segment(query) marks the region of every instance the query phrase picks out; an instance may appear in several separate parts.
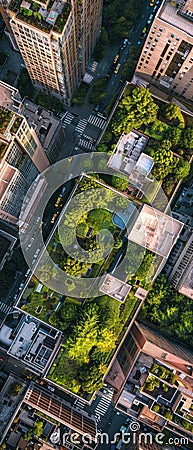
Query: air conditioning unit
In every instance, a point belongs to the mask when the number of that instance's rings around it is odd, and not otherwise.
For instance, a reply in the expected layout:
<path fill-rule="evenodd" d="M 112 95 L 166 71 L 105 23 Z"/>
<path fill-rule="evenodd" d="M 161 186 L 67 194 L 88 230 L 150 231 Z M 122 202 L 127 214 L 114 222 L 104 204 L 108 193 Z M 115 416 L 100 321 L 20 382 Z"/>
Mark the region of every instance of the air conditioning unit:
<path fill-rule="evenodd" d="M 133 401 L 133 405 L 134 404 L 138 406 L 139 405 L 139 401 L 136 399 Z"/>

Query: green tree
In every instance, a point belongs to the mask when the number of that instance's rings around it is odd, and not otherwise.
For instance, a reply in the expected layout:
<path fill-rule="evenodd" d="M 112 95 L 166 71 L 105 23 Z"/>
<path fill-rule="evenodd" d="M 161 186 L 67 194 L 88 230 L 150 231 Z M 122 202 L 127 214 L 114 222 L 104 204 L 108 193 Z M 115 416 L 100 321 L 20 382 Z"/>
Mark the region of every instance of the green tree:
<path fill-rule="evenodd" d="M 65 346 L 68 352 L 68 357 L 73 360 L 74 359 L 82 363 L 89 363 L 89 354 L 93 346 L 97 345 L 98 325 L 99 318 L 98 315 L 98 308 L 94 305 L 90 304 L 85 308 L 79 321 L 73 328 L 72 336 L 69 338 L 65 344 Z"/>
<path fill-rule="evenodd" d="M 107 83 L 105 79 L 104 78 L 100 78 L 93 82 L 92 91 L 89 97 L 89 102 L 92 104 L 97 104 L 104 100 L 105 99 L 107 95 L 106 88 Z"/>
<path fill-rule="evenodd" d="M 106 30 L 104 27 L 102 27 L 100 36 L 99 41 L 96 46 L 94 52 L 94 56 L 97 61 L 99 61 L 105 57 L 107 53 L 107 51 L 109 47 L 110 43 L 107 31 Z"/>
<path fill-rule="evenodd" d="M 121 191 L 125 191 L 128 188 L 129 180 L 125 178 L 116 176 L 114 175 L 112 175 L 111 182 L 112 186 L 113 186 L 119 190 Z"/>
<path fill-rule="evenodd" d="M 179 182 L 182 179 L 188 176 L 188 175 L 190 171 L 191 166 L 189 162 L 181 159 L 179 159 L 176 166 L 173 171 L 172 174 L 174 178 L 175 182 Z"/>
<path fill-rule="evenodd" d="M 40 437 L 42 435 L 43 429 L 43 422 L 39 420 L 36 420 L 34 423 L 34 430 L 33 430 L 35 435 L 38 437 Z"/>
<path fill-rule="evenodd" d="M 154 102 L 151 95 L 150 91 L 148 89 L 144 88 L 135 87 L 130 94 L 125 96 L 121 102 L 120 102 L 118 111 L 115 116 L 112 126 L 113 133 L 117 135 L 123 132 L 129 132 L 133 128 L 140 128 L 144 124 L 148 124 L 152 122 L 156 119 L 158 110 L 158 106 Z"/>
<path fill-rule="evenodd" d="M 181 112 L 180 108 L 177 104 L 173 103 L 171 103 L 167 105 L 165 109 L 165 116 L 168 120 L 177 119 L 179 117 L 181 117 Z"/>
<path fill-rule="evenodd" d="M 191 128 L 187 127 L 183 132 L 182 134 L 181 145 L 187 149 L 189 148 L 192 149 L 193 147 L 193 128 Z"/>
<path fill-rule="evenodd" d="M 100 336 L 97 341 L 97 349 L 101 352 L 108 352 L 114 349 L 115 348 L 116 336 L 113 335 L 112 331 L 106 328 L 103 328 L 100 333 L 99 336 Z"/>
<path fill-rule="evenodd" d="M 171 141 L 172 145 L 172 146 L 176 146 L 179 142 L 181 138 L 182 130 L 180 128 L 176 127 L 172 127 L 168 129 L 167 136 L 170 141 Z"/>

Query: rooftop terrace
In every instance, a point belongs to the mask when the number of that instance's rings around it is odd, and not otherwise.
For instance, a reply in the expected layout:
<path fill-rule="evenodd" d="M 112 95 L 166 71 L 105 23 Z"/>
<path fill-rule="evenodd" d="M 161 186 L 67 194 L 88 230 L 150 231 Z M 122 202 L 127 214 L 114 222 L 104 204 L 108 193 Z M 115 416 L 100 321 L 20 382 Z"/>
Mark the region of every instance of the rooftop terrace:
<path fill-rule="evenodd" d="M 128 237 L 128 239 L 164 257 L 167 257 L 171 250 L 183 226 L 183 224 L 175 219 L 147 205 L 143 205 L 142 209 L 138 216 Z"/>
<path fill-rule="evenodd" d="M 109 274 L 108 274 L 102 284 L 100 288 L 100 291 L 112 297 L 121 302 L 124 302 L 132 287 L 132 286 L 125 283 Z"/>
<path fill-rule="evenodd" d="M 171 2 L 167 0 L 165 2 L 158 12 L 157 17 L 162 20 L 170 24 L 175 28 L 177 28 L 183 31 L 191 36 L 193 36 L 193 26 L 192 22 L 193 18 L 191 15 L 186 13 L 186 10 L 192 11 L 193 7 L 193 0 L 186 0 L 184 3 L 184 7 L 183 5 L 180 9 L 178 5 L 177 7 L 177 2 Z"/>
<path fill-rule="evenodd" d="M 148 141 L 148 137 L 144 136 L 139 132 L 133 129 L 130 133 L 126 134 L 122 134 L 118 142 L 114 152 L 110 158 L 108 162 L 108 166 L 126 175 L 130 175 L 137 162 L 138 162 L 140 169 L 143 165 L 143 171 L 149 173 L 152 167 L 149 167 L 149 163 L 146 164 L 143 160 L 138 161 L 142 152 Z M 149 162 L 152 158 L 148 159 Z M 145 157 L 148 155 L 144 155 Z"/>
<path fill-rule="evenodd" d="M 13 0 L 10 4 L 10 9 L 16 13 L 17 18 L 22 20 L 26 22 L 35 27 L 40 28 L 43 32 L 49 33 L 52 29 L 57 32 L 61 33 L 68 18 L 69 14 L 71 10 L 71 5 L 65 0 L 56 0 L 51 6 L 51 10 L 49 7 L 49 1 L 48 5 L 43 4 L 47 2 L 39 2 L 37 3 L 30 0 L 25 0 L 19 1 Z"/>
<path fill-rule="evenodd" d="M 35 319 L 24 315 L 18 315 L 18 322 L 15 326 L 14 316 L 13 318 L 11 314 L 7 320 L 0 329 L 0 345 L 7 349 L 8 354 L 18 359 L 20 359 L 31 366 L 39 372 L 43 372 L 49 361 L 53 351 L 57 345 L 58 340 L 60 333 L 48 326 L 42 324 Z"/>

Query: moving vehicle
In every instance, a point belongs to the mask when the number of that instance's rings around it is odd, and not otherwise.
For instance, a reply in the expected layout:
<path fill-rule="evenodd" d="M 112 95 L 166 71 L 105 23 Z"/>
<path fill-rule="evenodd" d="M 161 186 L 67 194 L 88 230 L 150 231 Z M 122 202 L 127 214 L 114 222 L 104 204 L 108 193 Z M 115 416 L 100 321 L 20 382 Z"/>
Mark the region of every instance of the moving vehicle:
<path fill-rule="evenodd" d="M 118 63 L 114 71 L 115 74 L 117 74 L 120 68 L 121 64 L 119 63 Z"/>
<path fill-rule="evenodd" d="M 57 217 L 57 213 L 55 213 L 52 218 L 51 221 L 52 225 L 54 223 Z"/>
<path fill-rule="evenodd" d="M 118 55 L 117 53 L 113 61 L 114 65 L 116 63 L 119 57 L 119 53 Z"/>
<path fill-rule="evenodd" d="M 57 199 L 56 204 L 55 202 L 55 207 L 58 207 L 61 200 L 61 199 L 60 195 Z"/>

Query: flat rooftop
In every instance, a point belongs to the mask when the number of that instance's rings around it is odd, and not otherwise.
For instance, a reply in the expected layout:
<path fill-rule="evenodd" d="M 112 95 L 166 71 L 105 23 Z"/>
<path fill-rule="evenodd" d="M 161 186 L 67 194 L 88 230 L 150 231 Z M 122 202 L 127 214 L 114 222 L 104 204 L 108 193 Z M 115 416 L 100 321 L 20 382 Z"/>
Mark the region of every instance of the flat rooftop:
<path fill-rule="evenodd" d="M 56 396 L 42 390 L 39 386 L 32 383 L 25 396 L 24 401 L 29 405 L 42 412 L 48 414 L 52 419 L 52 417 L 58 421 L 69 427 L 73 430 L 81 434 L 88 433 L 92 440 L 94 441 L 97 433 L 97 428 L 94 416 L 90 416 L 84 411 L 79 412 L 74 408 L 72 408 L 71 404 L 64 400 Z"/>
<path fill-rule="evenodd" d="M 150 163 L 145 164 L 145 157 L 148 155 L 144 155 L 144 160 L 142 159 L 139 161 L 140 156 L 142 153 L 148 141 L 148 137 L 139 132 L 133 129 L 130 133 L 126 134 L 122 134 L 118 142 L 113 154 L 110 158 L 107 164 L 109 167 L 122 173 L 126 175 L 130 175 L 135 166 L 138 161 L 140 165 L 138 168 L 140 169 L 143 163 L 143 170 L 145 170 L 145 165 L 147 169 L 149 174 L 149 169 L 148 164 Z M 148 157 L 149 162 L 151 157 Z"/>
<path fill-rule="evenodd" d="M 0 89 L 1 107 L 3 107 L 9 109 L 10 109 L 15 112 L 17 112 L 17 110 L 21 102 L 21 98 L 18 90 L 15 88 L 7 84 L 2 81 L 0 81 Z"/>
<path fill-rule="evenodd" d="M 132 288 L 132 286 L 108 274 L 102 284 L 100 288 L 100 291 L 107 295 L 108 295 L 121 302 L 125 301 L 127 296 Z"/>
<path fill-rule="evenodd" d="M 192 17 L 186 13 L 187 10 L 192 11 L 193 9 L 193 0 L 187 0 L 184 2 L 184 6 L 180 7 L 176 7 L 178 3 L 173 2 L 174 6 L 171 5 L 169 0 L 166 0 L 162 7 L 158 11 L 158 13 L 156 17 L 171 25 L 175 28 L 177 28 L 193 37 L 193 15 Z M 176 32 L 177 34 L 177 29 Z"/>
<path fill-rule="evenodd" d="M 183 226 L 183 224 L 177 220 L 166 214 L 150 206 L 145 204 L 142 208 L 135 222 L 131 231 L 128 236 L 128 239 L 142 246 L 163 257 L 167 257 L 176 241 L 176 240 L 180 233 Z"/>
<path fill-rule="evenodd" d="M 19 320 L 17 326 L 2 324 L 0 331 L 0 343 L 7 348 L 7 353 L 12 356 L 23 361 L 31 366 L 39 372 L 43 372 L 51 358 L 53 352 L 57 346 L 60 339 L 60 332 L 42 323 L 36 319 L 25 315 L 23 315 Z"/>
<path fill-rule="evenodd" d="M 28 121 L 29 126 L 32 126 L 35 130 L 40 141 L 45 150 L 48 148 L 50 143 L 54 137 L 57 131 L 60 126 L 60 120 L 55 117 L 52 112 L 37 105 L 33 103 L 28 100 L 25 100 L 23 106 L 22 113 Z"/>

